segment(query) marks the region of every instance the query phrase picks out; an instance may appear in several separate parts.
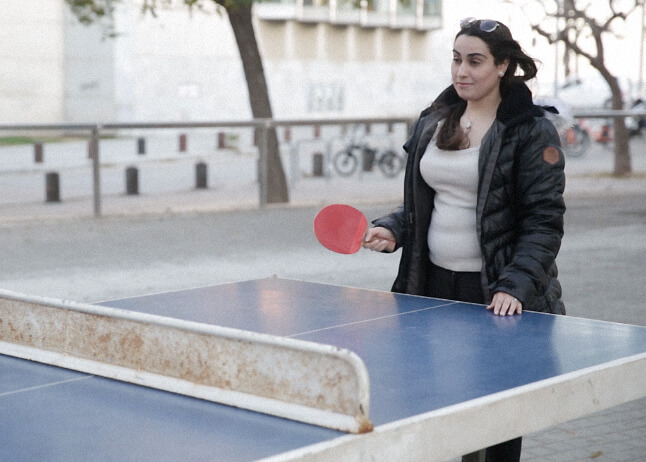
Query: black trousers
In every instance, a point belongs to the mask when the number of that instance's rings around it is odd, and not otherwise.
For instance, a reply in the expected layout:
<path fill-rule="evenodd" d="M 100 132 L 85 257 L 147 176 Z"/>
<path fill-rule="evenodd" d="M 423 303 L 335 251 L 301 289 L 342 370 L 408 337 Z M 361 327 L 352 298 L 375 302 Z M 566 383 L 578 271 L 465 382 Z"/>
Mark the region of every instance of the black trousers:
<path fill-rule="evenodd" d="M 438 298 L 461 301 L 471 303 L 485 303 L 479 272 L 454 272 L 431 264 L 431 266 L 427 280 L 427 296 Z M 520 458 L 522 442 L 522 438 L 521 437 L 495 445 L 486 449 L 486 462 L 519 462 Z"/>

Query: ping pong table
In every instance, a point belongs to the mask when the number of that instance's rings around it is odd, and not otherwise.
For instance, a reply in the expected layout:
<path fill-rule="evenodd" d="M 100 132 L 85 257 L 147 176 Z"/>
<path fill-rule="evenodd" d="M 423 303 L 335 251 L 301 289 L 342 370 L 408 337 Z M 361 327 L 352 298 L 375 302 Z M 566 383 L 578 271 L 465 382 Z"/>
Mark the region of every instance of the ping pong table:
<path fill-rule="evenodd" d="M 144 319 L 176 319 L 200 326 L 216 326 L 320 345 L 355 354 L 363 363 L 369 379 L 369 403 L 364 410 L 374 429 L 356 434 L 233 406 L 75 370 L 67 362 L 64 368 L 12 356 L 12 342 L 31 341 L 29 332 L 16 334 L 18 296 L 2 293 L 0 308 L 0 444 L 0 460 L 22 461 L 119 460 L 155 461 L 198 460 L 224 461 L 343 460 L 446 460 L 506 440 L 646 396 L 646 327 L 527 312 L 511 317 L 497 317 L 480 305 L 276 278 L 269 278 L 103 302 L 102 307 L 141 314 Z M 20 315 L 41 333 L 58 328 L 29 314 Z M 171 342 L 161 345 L 157 354 L 170 361 L 181 346 Z M 111 335 L 84 327 L 79 339 Z M 125 349 L 136 340 L 124 334 L 119 341 Z M 37 304 L 49 305 L 47 300 L 35 299 Z M 74 303 L 60 302 L 62 308 Z"/>

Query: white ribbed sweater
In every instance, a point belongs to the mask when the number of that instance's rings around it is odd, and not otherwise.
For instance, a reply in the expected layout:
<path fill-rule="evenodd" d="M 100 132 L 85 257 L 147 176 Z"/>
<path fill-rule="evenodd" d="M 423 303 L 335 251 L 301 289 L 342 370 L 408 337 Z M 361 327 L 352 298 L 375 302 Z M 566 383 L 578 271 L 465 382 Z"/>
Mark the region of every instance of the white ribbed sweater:
<path fill-rule="evenodd" d="M 478 175 L 478 158 L 479 146 L 457 151 L 446 151 L 438 149 L 435 143 L 431 141 L 420 163 L 420 170 L 423 178 L 435 191 L 435 195 L 431 223 L 428 233 L 428 240 L 431 261 L 436 265 L 449 270 L 461 272 L 476 272 L 481 270 L 481 254 L 476 233 L 476 210 Z"/>

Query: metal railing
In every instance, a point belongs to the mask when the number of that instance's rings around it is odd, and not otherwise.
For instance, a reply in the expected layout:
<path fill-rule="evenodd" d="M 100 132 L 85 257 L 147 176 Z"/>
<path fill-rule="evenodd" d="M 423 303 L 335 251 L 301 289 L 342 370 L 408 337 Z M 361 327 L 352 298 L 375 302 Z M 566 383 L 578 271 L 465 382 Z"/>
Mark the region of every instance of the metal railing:
<path fill-rule="evenodd" d="M 264 207 L 267 203 L 268 173 L 268 131 L 282 127 L 302 127 L 343 126 L 363 124 L 367 125 L 388 124 L 406 124 L 406 133 L 415 119 L 411 117 L 386 117 L 382 118 L 290 119 L 281 120 L 269 119 L 257 119 L 242 121 L 169 122 L 112 123 L 19 124 L 0 124 L 0 132 L 52 132 L 87 136 L 89 140 L 88 149 L 88 156 L 91 160 L 93 212 L 96 217 L 101 216 L 102 212 L 101 165 L 100 140 L 103 135 L 124 130 L 157 130 L 214 128 L 218 129 L 235 128 L 255 129 L 259 134 L 257 168 L 257 174 L 259 189 L 259 207 Z M 646 111 L 624 110 L 582 110 L 573 112 L 573 118 L 603 118 L 646 117 Z"/>
<path fill-rule="evenodd" d="M 268 178 L 268 134 L 269 130 L 282 127 L 319 126 L 333 125 L 340 126 L 362 124 L 407 124 L 407 128 L 414 119 L 407 117 L 391 117 L 387 118 L 368 118 L 306 119 L 281 120 L 267 119 L 256 119 L 245 121 L 168 122 L 114 123 L 93 124 L 75 123 L 49 124 L 0 124 L 0 132 L 53 132 L 85 136 L 89 137 L 88 154 L 91 160 L 92 180 L 93 213 L 97 217 L 101 216 L 102 210 L 101 166 L 100 141 L 103 134 L 122 130 L 156 130 L 214 128 L 241 128 L 254 129 L 259 132 L 257 174 L 259 186 L 259 203 L 261 208 L 267 204 Z"/>
<path fill-rule="evenodd" d="M 573 112 L 572 116 L 575 118 L 605 118 L 609 119 L 613 118 L 619 118 L 634 117 L 641 118 L 646 117 L 646 111 L 640 110 L 578 110 Z"/>

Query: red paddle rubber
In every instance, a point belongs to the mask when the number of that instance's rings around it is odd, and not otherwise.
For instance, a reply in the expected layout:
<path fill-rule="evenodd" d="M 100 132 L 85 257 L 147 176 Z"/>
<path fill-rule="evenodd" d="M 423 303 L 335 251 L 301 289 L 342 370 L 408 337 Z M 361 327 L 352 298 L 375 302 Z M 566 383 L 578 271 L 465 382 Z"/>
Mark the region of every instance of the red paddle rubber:
<path fill-rule="evenodd" d="M 325 207 L 319 211 L 314 220 L 314 231 L 317 238 L 322 245 L 332 251 L 343 254 L 351 254 L 357 252 L 361 247 L 368 224 L 366 219 L 362 212 L 348 205 L 338 204 L 334 204 Z"/>

